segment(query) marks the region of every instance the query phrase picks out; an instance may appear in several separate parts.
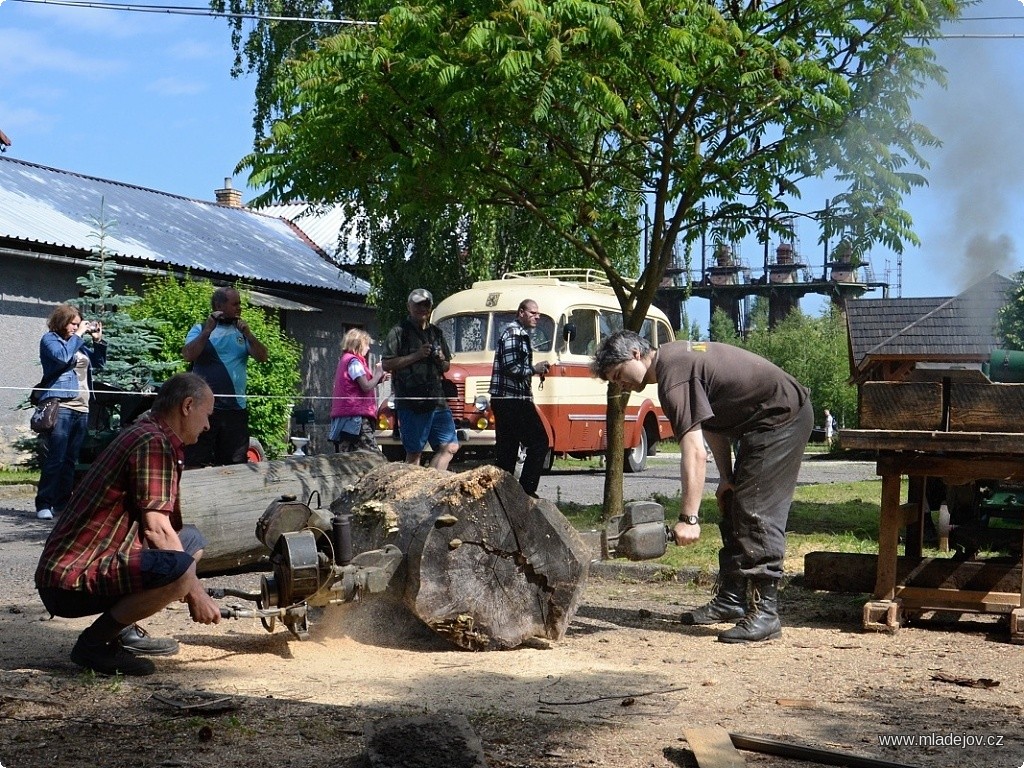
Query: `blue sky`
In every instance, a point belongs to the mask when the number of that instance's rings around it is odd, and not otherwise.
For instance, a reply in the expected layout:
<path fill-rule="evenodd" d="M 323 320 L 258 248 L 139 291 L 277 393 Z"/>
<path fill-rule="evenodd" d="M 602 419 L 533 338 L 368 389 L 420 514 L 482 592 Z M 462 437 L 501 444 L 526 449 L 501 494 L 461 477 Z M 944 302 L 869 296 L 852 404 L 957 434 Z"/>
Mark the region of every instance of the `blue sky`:
<path fill-rule="evenodd" d="M 233 55 L 225 19 L 75 8 L 0 0 L 0 128 L 13 142 L 6 156 L 200 199 L 210 199 L 252 144 L 252 78 L 233 79 L 228 75 Z M 984 0 L 967 11 L 967 17 L 1002 17 L 961 22 L 948 33 L 1013 35 L 1017 38 L 946 39 L 935 46 L 950 81 L 948 89 L 931 88 L 918 106 L 919 117 L 944 141 L 944 148 L 930 153 L 929 187 L 915 191 L 906 203 L 923 244 L 903 254 L 902 296 L 952 295 L 995 268 L 1007 275 L 1024 267 L 1024 17 L 1024 0 Z M 797 232 L 802 257 L 819 273 L 822 257 L 815 230 L 805 223 Z M 869 256 L 878 279 L 887 273 L 894 297 L 897 290 L 897 257 L 878 247 Z M 806 188 L 804 199 L 816 203 L 836 192 L 825 183 Z M 758 244 L 745 243 L 741 254 L 755 266 L 762 260 Z M 233 185 L 250 195 L 244 176 L 235 176 Z M 690 310 L 699 321 L 706 312 L 706 301 Z"/>

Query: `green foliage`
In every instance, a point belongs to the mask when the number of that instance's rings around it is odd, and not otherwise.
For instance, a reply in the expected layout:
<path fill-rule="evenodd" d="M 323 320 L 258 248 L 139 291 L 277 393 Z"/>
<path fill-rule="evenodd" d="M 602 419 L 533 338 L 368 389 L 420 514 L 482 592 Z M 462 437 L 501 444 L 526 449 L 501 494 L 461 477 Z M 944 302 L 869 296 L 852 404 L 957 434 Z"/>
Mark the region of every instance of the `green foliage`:
<path fill-rule="evenodd" d="M 282 330 L 276 313 L 248 304 L 246 291 L 239 287 L 243 304 L 243 315 L 255 336 L 268 348 L 269 360 L 262 364 L 250 359 L 247 372 L 247 385 L 250 431 L 264 446 L 268 457 L 273 458 L 287 453 L 292 404 L 299 397 L 301 346 Z M 146 281 L 143 296 L 127 310 L 136 319 L 148 318 L 156 324 L 162 343 L 159 359 L 173 365 L 174 369 L 167 374 L 187 369 L 180 353 L 187 333 L 196 322 L 201 322 L 209 315 L 214 284 L 205 280 L 194 280 L 190 276 L 181 281 L 170 275 Z"/>
<path fill-rule="evenodd" d="M 897 251 L 916 241 L 902 198 L 924 182 L 922 149 L 939 143 L 909 109 L 924 82 L 943 79 L 928 44 L 946 20 L 956 18 L 969 0 L 923 0 L 914 4 L 875 0 L 840 5 L 827 0 L 709 3 L 704 0 L 513 2 L 490 0 L 473 4 L 425 0 L 412 4 L 353 3 L 312 11 L 362 14 L 376 26 L 350 26 L 314 42 L 277 29 L 278 22 L 256 24 L 244 50 L 260 70 L 268 132 L 242 164 L 265 202 L 302 199 L 318 204 L 343 203 L 374 221 L 433 221 L 439 211 L 475 211 L 488 207 L 518 210 L 608 275 L 630 329 L 638 330 L 678 249 L 709 235 L 716 241 L 734 242 L 753 232 L 788 233 L 785 223 L 797 214 L 821 220 L 824 239 L 844 233 L 858 252 L 878 241 Z M 608 404 L 609 477 L 616 478 L 622 467 L 622 406 L 612 387 Z M 800 204 L 802 184 L 831 174 L 842 189 L 824 209 Z M 268 0 L 214 0 L 215 7 L 276 13 L 279 7 Z M 631 257 L 642 237 L 647 261 L 638 277 Z M 621 485 L 607 485 L 609 509 L 621 500 Z M 235 49 L 241 53 L 241 21 L 235 21 Z M 405 253 L 392 241 L 393 258 Z M 639 225 L 641 208 L 651 225 Z"/>
<path fill-rule="evenodd" d="M 78 307 L 85 321 L 99 320 L 103 325 L 103 337 L 107 344 L 107 362 L 103 369 L 93 373 L 96 380 L 121 390 L 140 391 L 151 387 L 155 381 L 161 381 L 172 367 L 159 361 L 158 354 L 160 343 L 156 324 L 148 319 L 135 319 L 128 314 L 139 297 L 129 294 L 119 294 L 114 289 L 115 270 L 111 252 L 106 246 L 107 233 L 116 226 L 116 221 L 105 218 L 102 201 L 99 216 L 91 221 L 95 228 L 90 234 L 98 240 L 98 246 L 88 259 L 93 264 L 86 274 L 75 281 L 83 288 L 82 296 L 67 300 Z"/>
<path fill-rule="evenodd" d="M 1008 303 L 998 311 L 998 332 L 1002 339 L 1005 347 L 1014 350 L 1024 350 L 1024 270 L 1013 275 L 1012 279 L 1015 284 L 1008 294 Z"/>

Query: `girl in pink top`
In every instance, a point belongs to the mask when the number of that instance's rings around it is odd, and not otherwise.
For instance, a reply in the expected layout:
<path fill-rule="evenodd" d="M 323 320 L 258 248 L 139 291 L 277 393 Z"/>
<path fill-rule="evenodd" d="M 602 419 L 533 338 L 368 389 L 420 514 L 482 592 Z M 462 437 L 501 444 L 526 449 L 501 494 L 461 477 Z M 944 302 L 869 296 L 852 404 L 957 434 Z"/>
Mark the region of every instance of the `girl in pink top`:
<path fill-rule="evenodd" d="M 342 346 L 343 352 L 339 362 L 334 382 L 331 415 L 332 419 L 328 437 L 335 445 L 336 452 L 348 452 L 358 450 L 379 450 L 374 436 L 377 400 L 375 391 L 380 382 L 387 378 L 379 361 L 374 367 L 371 376 L 366 357 L 373 340 L 365 330 L 351 329 L 345 335 Z"/>

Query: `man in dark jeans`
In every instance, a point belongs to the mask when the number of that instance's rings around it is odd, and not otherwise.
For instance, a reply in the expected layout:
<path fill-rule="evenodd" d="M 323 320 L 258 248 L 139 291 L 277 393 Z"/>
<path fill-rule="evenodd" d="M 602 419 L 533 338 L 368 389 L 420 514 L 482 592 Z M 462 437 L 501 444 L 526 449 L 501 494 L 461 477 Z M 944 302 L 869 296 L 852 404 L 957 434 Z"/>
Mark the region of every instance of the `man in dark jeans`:
<path fill-rule="evenodd" d="M 789 374 L 762 357 L 732 345 L 710 342 L 671 342 L 654 349 L 646 339 L 631 331 L 618 331 L 601 342 L 592 367 L 598 377 L 617 384 L 627 393 L 657 383 L 660 402 L 680 444 L 682 493 L 679 520 L 673 530 L 677 545 L 695 543 L 701 534 L 699 515 L 706 470 L 706 439 L 720 474 L 717 496 L 722 514 L 718 589 L 710 603 L 682 615 L 682 624 L 703 625 L 739 620 L 735 627 L 718 634 L 721 642 L 740 643 L 773 639 L 782 633 L 778 612 L 778 586 L 782 576 L 786 524 L 806 443 L 813 427 L 813 413 L 808 390 Z M 748 604 L 748 586 L 752 586 L 752 598 Z"/>
<path fill-rule="evenodd" d="M 204 539 L 195 527 L 182 525 L 178 493 L 185 445 L 193 444 L 206 428 L 213 409 L 213 393 L 197 374 L 175 374 L 160 389 L 149 412 L 121 432 L 93 463 L 46 541 L 34 578 L 43 604 L 52 615 L 70 618 L 100 615 L 79 637 L 70 655 L 73 662 L 101 674 L 149 675 L 156 669 L 147 657 L 177 654 L 179 644 L 172 638 L 150 638 L 136 623 L 180 600 L 187 603 L 193 621 L 206 624 L 220 621 L 220 610 L 196 576 L 196 561 L 201 557 Z"/>
<path fill-rule="evenodd" d="M 533 362 L 529 330 L 536 328 L 540 314 L 536 301 L 525 299 L 519 306 L 515 320 L 502 331 L 497 344 L 490 383 L 490 406 L 495 418 L 495 462 L 498 467 L 513 474 L 517 462 L 520 444 L 525 447 L 525 458 L 519 482 L 526 493 L 535 497 L 548 449 L 548 436 L 533 401 L 532 380 L 534 374 L 546 375 L 549 367 L 547 362 Z"/>

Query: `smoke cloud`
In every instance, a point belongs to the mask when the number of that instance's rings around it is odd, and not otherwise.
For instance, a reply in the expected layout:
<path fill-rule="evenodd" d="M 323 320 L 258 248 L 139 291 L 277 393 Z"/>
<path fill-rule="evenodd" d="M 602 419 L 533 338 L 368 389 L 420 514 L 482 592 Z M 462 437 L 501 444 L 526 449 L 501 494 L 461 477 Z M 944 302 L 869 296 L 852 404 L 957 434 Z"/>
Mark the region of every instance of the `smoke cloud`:
<path fill-rule="evenodd" d="M 926 195 L 941 207 L 932 223 L 917 231 L 923 243 L 919 258 L 954 280 L 959 291 L 994 271 L 1009 276 L 1020 268 L 1018 257 L 1021 235 L 1017 211 L 1024 197 L 1024 141 L 1020 127 L 1024 122 L 1024 103 L 1021 99 L 1020 44 L 1018 40 L 950 39 L 936 44 L 940 62 L 948 71 L 949 89 L 931 88 L 921 105 L 921 119 L 944 144 L 932 153 L 932 168 L 926 172 L 930 188 Z M 979 27 L 962 22 L 954 32 L 980 32 Z M 987 2 L 968 10 L 971 15 L 983 15 Z"/>

